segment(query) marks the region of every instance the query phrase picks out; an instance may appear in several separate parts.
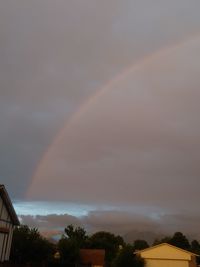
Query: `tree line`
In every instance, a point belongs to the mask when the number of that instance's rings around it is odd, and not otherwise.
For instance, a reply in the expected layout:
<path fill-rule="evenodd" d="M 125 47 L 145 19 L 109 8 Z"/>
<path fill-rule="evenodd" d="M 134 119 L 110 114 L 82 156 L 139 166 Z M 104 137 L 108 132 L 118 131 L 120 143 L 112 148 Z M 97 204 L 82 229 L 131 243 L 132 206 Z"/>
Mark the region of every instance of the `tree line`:
<path fill-rule="evenodd" d="M 106 267 L 122 267 L 126 266 L 133 267 L 143 267 L 145 264 L 143 260 L 134 254 L 135 251 L 144 249 L 150 247 L 146 240 L 136 240 L 131 244 L 126 244 L 121 236 L 105 231 L 99 231 L 89 236 L 83 227 L 74 227 L 73 225 L 69 225 L 64 229 L 64 233 L 58 242 L 55 244 L 42 237 L 38 230 L 38 229 L 22 225 L 14 230 L 12 247 L 11 250 L 11 261 L 17 264 L 29 264 L 33 266 L 40 266 L 37 264 L 42 264 L 42 266 L 64 266 L 75 267 L 79 262 L 79 252 L 81 248 L 96 249 L 105 249 L 105 261 Z M 162 243 L 167 243 L 192 252 L 199 255 L 200 253 L 200 243 L 196 240 L 190 242 L 184 234 L 180 232 L 176 232 L 173 236 L 167 236 L 161 239 L 156 239 L 153 244 L 154 245 Z"/>

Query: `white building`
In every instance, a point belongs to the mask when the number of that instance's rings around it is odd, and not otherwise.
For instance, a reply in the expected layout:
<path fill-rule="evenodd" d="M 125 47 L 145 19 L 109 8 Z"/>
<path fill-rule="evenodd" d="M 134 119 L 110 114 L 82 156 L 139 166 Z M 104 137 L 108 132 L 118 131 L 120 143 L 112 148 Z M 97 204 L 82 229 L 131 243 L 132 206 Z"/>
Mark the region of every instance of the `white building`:
<path fill-rule="evenodd" d="M 196 262 L 196 257 L 197 255 L 188 251 L 179 248 L 166 243 L 163 243 L 158 245 L 136 252 L 138 254 L 145 260 L 146 266 L 147 267 L 197 267 Z"/>
<path fill-rule="evenodd" d="M 9 260 L 13 231 L 14 227 L 20 224 L 17 216 L 13 207 L 12 203 L 4 186 L 0 184 L 0 262 L 8 261 Z"/>

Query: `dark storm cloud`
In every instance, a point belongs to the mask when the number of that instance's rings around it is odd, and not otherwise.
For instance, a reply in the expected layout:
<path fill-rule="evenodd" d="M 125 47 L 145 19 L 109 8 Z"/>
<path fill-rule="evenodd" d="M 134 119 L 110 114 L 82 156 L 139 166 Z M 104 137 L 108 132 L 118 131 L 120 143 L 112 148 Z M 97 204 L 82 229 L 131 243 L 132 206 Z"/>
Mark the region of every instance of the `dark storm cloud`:
<path fill-rule="evenodd" d="M 33 216 L 31 215 L 20 215 L 21 222 L 32 227 L 38 227 L 41 229 L 54 229 L 63 230 L 67 225 L 72 224 L 76 226 L 80 225 L 81 224 L 79 219 L 77 217 L 66 214 L 61 215 L 55 214 L 51 214 L 46 216 L 40 215 Z"/>
<path fill-rule="evenodd" d="M 174 211 L 187 209 L 188 213 L 198 211 L 197 203 L 199 202 L 199 139 L 200 131 L 198 115 L 200 111 L 198 100 L 200 96 L 199 84 L 200 70 L 199 60 L 197 56 L 200 52 L 200 38 L 198 37 L 169 48 L 157 54 L 150 60 L 144 61 L 140 68 L 130 72 L 127 76 L 102 94 L 91 103 L 80 114 L 79 118 L 68 125 L 62 136 L 51 149 L 35 175 L 30 191 L 32 197 L 49 199 L 50 194 L 55 200 L 62 199 L 68 201 L 114 205 L 119 205 L 129 206 L 142 205 L 161 208 Z"/>
<path fill-rule="evenodd" d="M 31 227 L 36 227 L 42 232 L 46 233 L 46 232 L 55 230 L 63 234 L 64 229 L 67 225 L 72 224 L 75 226 L 80 226 L 85 228 L 89 234 L 93 233 L 97 231 L 109 231 L 113 233 L 118 234 L 124 235 L 129 231 L 136 229 L 140 231 L 152 231 L 159 226 L 157 222 L 153 219 L 146 216 L 142 216 L 141 214 L 134 214 L 126 212 L 111 210 L 113 211 L 91 211 L 88 215 L 81 217 L 77 217 L 66 214 L 60 215 L 55 214 L 45 215 L 39 215 L 35 216 L 29 215 L 20 215 L 21 223 L 29 225 Z"/>
<path fill-rule="evenodd" d="M 200 222 L 200 217 L 195 215 L 181 214 L 162 214 L 155 216 L 147 216 L 136 213 L 127 212 L 116 210 L 105 211 L 91 211 L 88 215 L 81 217 L 77 217 L 66 214 L 60 215 L 55 214 L 34 216 L 30 215 L 20 215 L 21 223 L 29 225 L 29 226 L 38 228 L 41 233 L 47 237 L 52 237 L 57 235 L 61 235 L 64 233 L 64 229 L 67 225 L 72 224 L 76 227 L 83 227 L 89 235 L 98 231 L 108 231 L 113 233 L 122 235 L 128 242 L 132 242 L 136 239 L 140 238 L 148 240 L 151 244 L 155 238 L 160 238 L 167 235 L 172 236 L 177 231 L 181 231 L 191 239 L 199 239 L 200 237 L 197 229 Z"/>
<path fill-rule="evenodd" d="M 107 210 L 109 211 L 95 211 L 89 212 L 89 213 L 84 219 L 84 223 L 86 224 L 90 231 L 102 231 L 104 230 L 120 234 L 124 234 L 131 230 L 136 229 L 142 231 L 149 231 L 155 229 L 158 225 L 158 223 L 152 218 L 147 215 L 146 216 L 138 213 L 131 213 L 126 211 L 110 210 L 112 211 Z"/>
<path fill-rule="evenodd" d="M 113 229 L 120 232 L 142 225 L 145 230 L 167 223 L 172 229 L 181 224 L 185 230 L 189 229 L 181 221 L 181 216 L 186 216 L 184 221 L 196 227 L 194 215 L 198 211 L 199 193 L 199 112 L 200 83 L 199 48 L 200 2 L 195 0 L 124 0 L 105 0 L 99 1 L 87 0 L 56 0 L 9 0 L 0 2 L 0 148 L 0 170 L 1 182 L 6 185 L 12 198 L 23 198 L 29 188 L 30 182 L 45 152 L 53 141 L 55 137 L 87 98 L 101 88 L 105 83 L 130 65 L 161 49 L 173 46 L 161 56 L 156 56 L 136 72 L 132 73 L 112 90 L 93 103 L 77 122 L 73 123 L 57 147 L 52 150 L 43 167 L 38 170 L 32 189 L 32 198 L 39 199 L 72 201 L 77 203 L 119 205 L 124 211 L 127 206 L 141 206 L 150 207 L 146 216 L 137 213 L 106 211 L 97 210 L 91 212 L 80 220 L 67 215 L 47 217 L 23 217 L 24 222 L 45 227 L 50 229 L 58 226 L 63 227 L 64 221 L 75 223 L 79 221 L 91 229 Z M 165 215 L 158 218 L 150 216 L 152 208 L 163 209 Z"/>
<path fill-rule="evenodd" d="M 44 152 L 64 123 L 86 97 L 93 92 L 108 79 L 135 60 L 161 47 L 185 38 L 199 31 L 199 2 L 195 1 L 136 1 L 93 1 L 89 0 L 81 1 L 55 1 L 50 0 L 37 1 L 10 0 L 0 2 L 0 28 L 1 34 L 0 55 L 1 59 L 0 68 L 1 78 L 0 101 L 0 121 L 1 125 L 0 134 L 1 153 L 0 157 L 1 167 L 1 182 L 7 185 L 13 197 L 21 197 L 28 186 L 31 177 Z M 19 187 L 13 186 L 13 180 L 19 181 Z"/>
<path fill-rule="evenodd" d="M 47 215 L 43 215 L 45 216 L 39 215 L 34 216 L 32 215 L 20 215 L 20 220 L 21 224 L 27 225 L 32 228 L 36 228 L 40 231 L 42 235 L 48 238 L 54 238 L 57 236 L 61 237 L 60 236 L 64 233 L 64 228 L 68 226 L 66 225 L 73 224 L 75 227 L 82 226 L 81 222 L 77 217 L 66 214 L 59 215 L 57 214 L 51 214 Z"/>

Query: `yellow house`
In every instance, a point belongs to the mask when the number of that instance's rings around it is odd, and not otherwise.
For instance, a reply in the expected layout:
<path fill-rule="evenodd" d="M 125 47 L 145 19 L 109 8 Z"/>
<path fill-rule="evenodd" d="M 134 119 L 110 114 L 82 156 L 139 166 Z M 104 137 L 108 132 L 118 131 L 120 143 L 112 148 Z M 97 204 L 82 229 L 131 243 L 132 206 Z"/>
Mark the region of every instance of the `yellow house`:
<path fill-rule="evenodd" d="M 146 266 L 144 267 L 197 267 L 196 262 L 196 257 L 197 255 L 195 254 L 179 248 L 166 243 L 163 243 L 137 252 L 135 252 L 139 255 L 145 260 Z"/>

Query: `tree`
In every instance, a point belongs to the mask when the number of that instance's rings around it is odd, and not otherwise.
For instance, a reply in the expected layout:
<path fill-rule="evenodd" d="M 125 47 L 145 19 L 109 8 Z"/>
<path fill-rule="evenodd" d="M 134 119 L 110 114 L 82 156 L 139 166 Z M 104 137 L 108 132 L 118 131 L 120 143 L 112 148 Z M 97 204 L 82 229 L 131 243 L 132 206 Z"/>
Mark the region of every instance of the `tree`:
<path fill-rule="evenodd" d="M 175 232 L 173 236 L 172 237 L 168 236 L 165 237 L 159 240 L 157 238 L 154 242 L 153 245 L 157 245 L 163 243 L 167 243 L 186 250 L 191 250 L 190 244 L 187 238 L 180 232 Z"/>
<path fill-rule="evenodd" d="M 149 247 L 148 243 L 144 240 L 143 240 L 137 239 L 139 240 L 135 240 L 133 246 L 135 251 L 136 250 L 142 250 Z"/>
<path fill-rule="evenodd" d="M 76 264 L 78 262 L 79 258 L 79 252 L 80 248 L 82 248 L 86 246 L 86 242 L 88 238 L 84 229 L 80 227 L 75 227 L 72 225 L 68 225 L 64 230 L 65 233 L 58 243 L 58 249 L 60 253 L 61 258 L 61 262 L 66 265 L 72 266 Z"/>
<path fill-rule="evenodd" d="M 197 240 L 193 240 L 191 243 L 191 251 L 194 253 L 199 255 L 200 253 L 200 245 L 198 241 Z"/>
<path fill-rule="evenodd" d="M 118 236 L 116 236 L 113 234 L 108 232 L 102 231 L 101 231 L 94 234 L 89 238 L 88 242 L 88 246 L 89 248 L 100 249 L 105 249 L 105 260 L 108 266 L 109 265 L 110 265 L 113 260 L 116 256 L 120 246 L 124 246 L 124 242 L 122 237 Z"/>
<path fill-rule="evenodd" d="M 38 262 L 46 261 L 53 253 L 53 244 L 52 244 L 47 240 L 40 235 L 39 231 L 35 228 L 29 228 L 27 225 L 23 225 L 15 229 L 13 235 L 13 240 L 11 250 L 11 260 L 16 263 L 25 263 L 29 262 L 33 263 L 35 262 L 40 263 Z"/>
<path fill-rule="evenodd" d="M 140 257 L 138 255 L 134 254 L 134 248 L 132 246 L 128 245 L 119 250 L 119 251 L 114 261 L 113 262 L 113 267 L 144 267 L 145 265 L 145 264 L 144 260 Z"/>
<path fill-rule="evenodd" d="M 167 236 L 165 237 L 164 237 L 160 239 L 155 239 L 153 243 L 153 245 L 158 245 L 162 243 L 170 243 L 170 242 L 172 238 L 173 237 Z"/>
<path fill-rule="evenodd" d="M 198 241 L 197 240 L 193 240 L 191 243 L 191 251 L 196 254 L 199 255 L 200 255 L 200 245 Z M 198 257 L 200 256 L 196 257 L 197 263 L 200 264 L 200 257 Z"/>
<path fill-rule="evenodd" d="M 80 249 L 76 241 L 68 239 L 64 237 L 60 239 L 58 243 L 58 248 L 60 253 L 60 257 L 61 263 L 62 263 L 67 266 L 73 266 L 78 262 L 79 258 L 79 249 Z"/>
<path fill-rule="evenodd" d="M 78 247 L 83 247 L 84 245 L 84 244 L 88 238 L 87 234 L 86 236 L 86 231 L 82 228 L 80 227 L 76 227 L 76 228 L 72 225 L 71 224 L 69 225 L 64 229 L 65 233 L 65 237 L 69 240 L 71 240 L 75 242 L 80 246 Z"/>
<path fill-rule="evenodd" d="M 169 244 L 171 244 L 178 247 L 186 250 L 190 250 L 191 249 L 190 244 L 187 238 L 180 232 L 176 232 L 173 236 L 169 242 Z"/>

